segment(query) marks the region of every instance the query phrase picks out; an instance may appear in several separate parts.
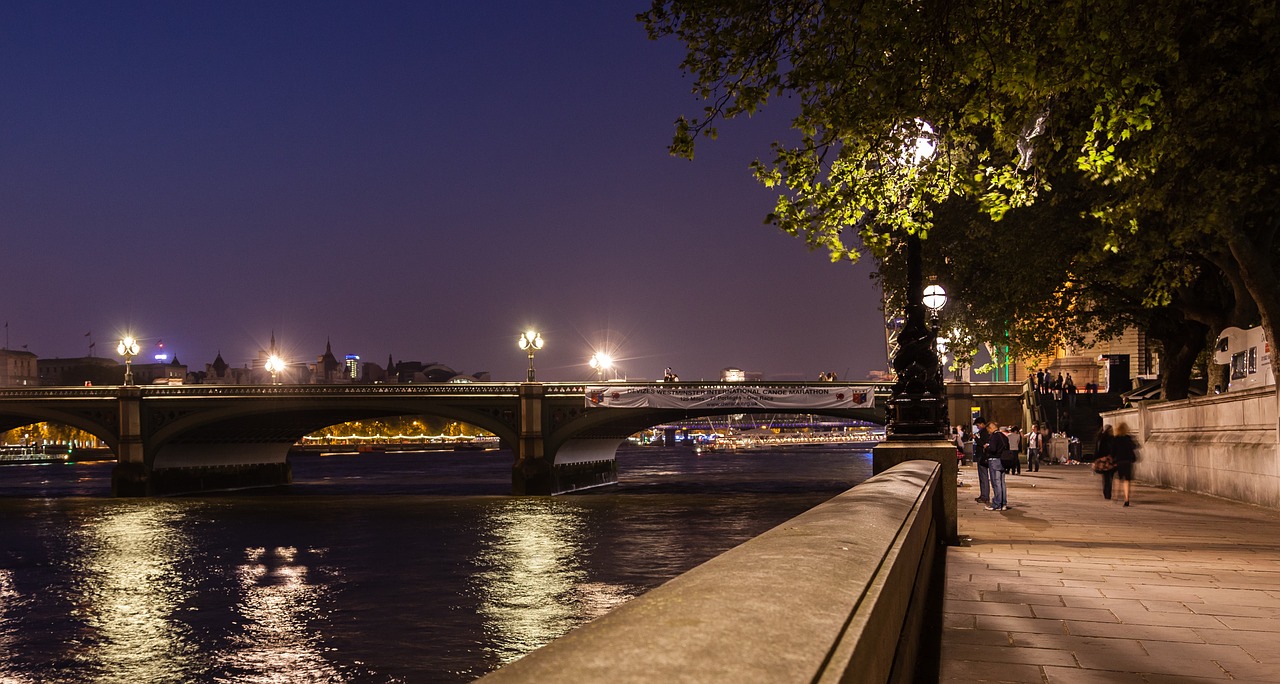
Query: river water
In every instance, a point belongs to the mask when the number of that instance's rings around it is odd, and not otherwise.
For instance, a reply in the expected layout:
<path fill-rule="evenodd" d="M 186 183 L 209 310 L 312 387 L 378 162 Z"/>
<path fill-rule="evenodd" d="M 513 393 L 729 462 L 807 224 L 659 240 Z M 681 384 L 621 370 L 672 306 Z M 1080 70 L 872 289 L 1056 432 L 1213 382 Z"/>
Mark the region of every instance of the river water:
<path fill-rule="evenodd" d="M 870 450 L 849 444 L 696 455 L 686 448 L 623 448 L 618 457 L 620 485 L 562 497 L 509 497 L 511 455 L 508 451 L 294 456 L 294 485 L 274 490 L 156 499 L 110 499 L 110 464 L 0 466 L 0 684 L 39 682 L 467 682 L 870 477 Z"/>

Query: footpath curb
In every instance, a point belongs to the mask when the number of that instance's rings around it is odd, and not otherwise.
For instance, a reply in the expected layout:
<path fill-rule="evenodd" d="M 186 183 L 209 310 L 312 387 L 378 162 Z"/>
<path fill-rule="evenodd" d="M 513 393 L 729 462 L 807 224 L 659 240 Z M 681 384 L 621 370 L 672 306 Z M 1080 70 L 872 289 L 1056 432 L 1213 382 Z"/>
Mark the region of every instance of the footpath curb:
<path fill-rule="evenodd" d="M 1128 683 L 1190 683 L 1215 681 L 1280 682 L 1280 511 L 1134 483 L 1130 507 L 1122 507 L 1118 482 L 1113 502 L 1102 499 L 1100 478 L 1084 465 L 1061 465 L 1007 477 L 1010 511 L 993 512 L 974 502 L 978 490 L 976 470 L 971 466 L 960 470 L 958 530 L 963 545 L 948 548 L 941 682 Z"/>

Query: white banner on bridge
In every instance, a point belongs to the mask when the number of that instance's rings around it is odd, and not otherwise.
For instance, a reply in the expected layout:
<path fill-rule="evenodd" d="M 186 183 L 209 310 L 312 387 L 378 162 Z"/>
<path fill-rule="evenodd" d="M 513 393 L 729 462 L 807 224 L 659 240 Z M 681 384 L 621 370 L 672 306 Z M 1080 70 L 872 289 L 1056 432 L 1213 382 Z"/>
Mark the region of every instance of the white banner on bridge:
<path fill-rule="evenodd" d="M 719 385 L 708 387 L 634 385 L 587 386 L 586 407 L 695 409 L 718 408 L 751 408 L 799 410 L 869 408 L 875 404 L 873 387 L 833 386 L 779 386 Z"/>

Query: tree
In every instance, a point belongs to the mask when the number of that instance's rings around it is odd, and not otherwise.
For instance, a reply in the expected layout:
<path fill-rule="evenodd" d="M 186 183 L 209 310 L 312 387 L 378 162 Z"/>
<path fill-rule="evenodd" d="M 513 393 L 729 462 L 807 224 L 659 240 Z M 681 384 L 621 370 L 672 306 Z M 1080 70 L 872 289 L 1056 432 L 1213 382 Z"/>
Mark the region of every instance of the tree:
<path fill-rule="evenodd" d="M 1005 238 L 1032 225 L 1014 218 L 1043 210 L 1061 230 L 1052 241 L 1060 257 L 1054 283 L 1017 283 L 1028 297 L 1049 289 L 1051 304 L 1071 313 L 1078 330 L 1057 328 L 1059 335 L 1105 325 L 1105 320 L 1086 318 L 1096 305 L 1117 306 L 1101 294 L 1114 291 L 1139 305 L 1129 313 L 1136 320 L 1158 315 L 1216 326 L 1229 316 L 1236 325 L 1260 320 L 1274 346 L 1280 313 L 1280 241 L 1276 240 L 1280 175 L 1280 101 L 1276 71 L 1279 41 L 1275 0 L 1172 0 L 1157 7 L 1131 0 L 932 0 L 841 3 L 801 0 L 657 0 L 640 18 L 653 38 L 676 36 L 689 48 L 681 67 L 694 75 L 694 92 L 709 102 L 700 116 L 678 120 L 671 152 L 691 158 L 699 137 L 714 137 L 719 122 L 756 111 L 778 95 L 799 101 L 792 127 L 802 135 L 797 145 L 773 145 L 773 159 L 753 165 L 759 180 L 782 191 L 769 221 L 838 259 L 859 259 L 861 244 L 883 263 L 906 232 L 929 237 L 955 199 L 1003 224 L 985 229 Z M 1228 284 L 1229 304 L 1210 317 L 1190 293 L 1206 281 Z M 923 137 L 936 141 L 938 153 L 928 160 L 910 160 L 913 143 Z M 1033 329 L 1042 307 L 1024 321 L 1022 309 L 1007 310 L 1009 330 Z M 1185 334 L 1167 337 L 1176 346 L 1190 343 Z M 1083 276 L 1105 274 L 1110 265 L 1112 274 L 1092 284 Z M 1008 304 L 1018 297 L 987 298 Z"/>

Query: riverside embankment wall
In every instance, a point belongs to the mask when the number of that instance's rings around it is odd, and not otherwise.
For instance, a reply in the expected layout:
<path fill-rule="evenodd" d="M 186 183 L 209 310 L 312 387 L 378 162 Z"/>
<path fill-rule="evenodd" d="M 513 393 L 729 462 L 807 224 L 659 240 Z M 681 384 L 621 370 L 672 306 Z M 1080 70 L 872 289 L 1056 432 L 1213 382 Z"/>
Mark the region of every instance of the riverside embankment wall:
<path fill-rule="evenodd" d="M 942 593 L 945 580 L 945 550 L 939 533 L 942 525 L 941 468 L 936 462 L 911 461 L 899 464 L 823 504 L 715 558 L 481 679 L 487 684 L 564 681 L 621 684 L 640 682 L 903 682 L 936 680 Z"/>
<path fill-rule="evenodd" d="M 1141 443 L 1140 461 L 1135 467 L 1135 477 L 1140 480 L 1191 492 L 1202 493 L 1274 508 L 1280 508 L 1280 400 L 1273 386 L 1178 401 L 1152 404 L 1102 414 L 1105 424 L 1127 423 Z"/>

